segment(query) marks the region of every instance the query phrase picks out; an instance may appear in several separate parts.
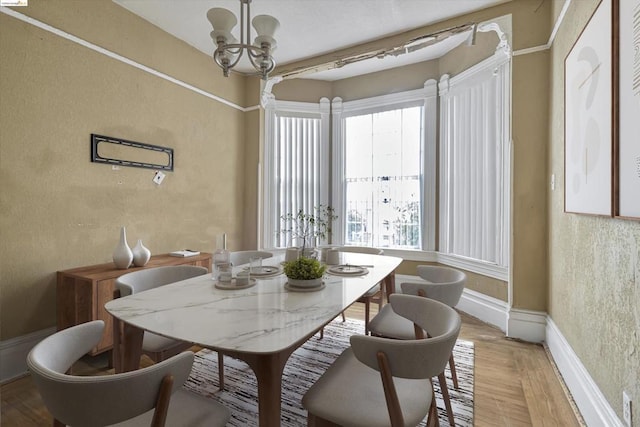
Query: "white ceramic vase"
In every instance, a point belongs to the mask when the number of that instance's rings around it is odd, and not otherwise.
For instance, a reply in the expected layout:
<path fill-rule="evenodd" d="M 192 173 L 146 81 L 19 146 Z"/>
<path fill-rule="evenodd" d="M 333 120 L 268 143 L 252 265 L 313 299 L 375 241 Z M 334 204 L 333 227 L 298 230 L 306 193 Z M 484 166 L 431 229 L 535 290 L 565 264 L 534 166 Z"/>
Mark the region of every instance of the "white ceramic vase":
<path fill-rule="evenodd" d="M 138 239 L 136 246 L 132 249 L 133 257 L 133 264 L 138 267 L 144 266 L 149 261 L 151 254 L 150 250 L 143 245 L 141 239 Z"/>
<path fill-rule="evenodd" d="M 113 261 L 118 269 L 127 269 L 131 265 L 133 258 L 133 254 L 127 243 L 126 238 L 126 232 L 125 227 L 121 227 L 120 236 L 120 240 L 118 244 L 113 253 Z"/>

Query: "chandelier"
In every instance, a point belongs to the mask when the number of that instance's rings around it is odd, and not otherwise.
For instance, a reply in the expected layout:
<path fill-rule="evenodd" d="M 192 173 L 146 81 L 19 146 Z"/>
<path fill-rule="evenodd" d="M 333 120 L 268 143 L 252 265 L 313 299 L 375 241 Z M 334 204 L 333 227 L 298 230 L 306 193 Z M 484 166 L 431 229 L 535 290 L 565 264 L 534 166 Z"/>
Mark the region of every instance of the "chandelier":
<path fill-rule="evenodd" d="M 276 18 L 268 15 L 258 15 L 251 22 L 250 14 L 250 6 L 251 0 L 239 0 L 241 4 L 240 21 L 240 42 L 230 33 L 237 23 L 237 17 L 230 11 L 223 8 L 212 8 L 207 13 L 207 17 L 214 29 L 210 34 L 217 47 L 213 55 L 213 60 L 222 68 L 224 77 L 229 77 L 229 71 L 238 64 L 245 51 L 252 65 L 263 80 L 267 79 L 268 75 L 275 67 L 276 63 L 271 55 L 277 45 L 273 35 L 280 25 Z M 250 21 L 257 32 L 254 44 L 250 44 L 251 36 Z"/>

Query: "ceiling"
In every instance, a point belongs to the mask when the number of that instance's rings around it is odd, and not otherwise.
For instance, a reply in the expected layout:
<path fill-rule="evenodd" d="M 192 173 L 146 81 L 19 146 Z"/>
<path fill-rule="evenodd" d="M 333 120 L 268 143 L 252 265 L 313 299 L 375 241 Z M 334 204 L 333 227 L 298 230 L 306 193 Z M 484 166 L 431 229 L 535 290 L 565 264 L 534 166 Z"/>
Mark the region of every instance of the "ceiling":
<path fill-rule="evenodd" d="M 278 65 L 284 65 L 396 34 L 509 1 L 505 0 L 253 0 L 250 5 L 252 18 L 260 14 L 272 15 L 280 21 L 280 28 L 275 35 L 278 46 L 273 55 Z M 113 0 L 113 1 L 199 50 L 210 56 L 215 49 L 209 34 L 212 29 L 206 17 L 207 10 L 213 7 L 227 8 L 239 18 L 240 10 L 240 0 Z M 470 35 L 462 33 L 410 54 L 364 61 L 341 68 L 320 72 L 308 77 L 326 80 L 335 80 L 437 58 L 467 40 Z M 253 71 L 248 61 L 244 58 L 236 68 L 238 72 L 249 73 Z M 235 38 L 240 39 L 239 23 L 233 31 Z M 252 27 L 252 37 L 256 36 Z"/>

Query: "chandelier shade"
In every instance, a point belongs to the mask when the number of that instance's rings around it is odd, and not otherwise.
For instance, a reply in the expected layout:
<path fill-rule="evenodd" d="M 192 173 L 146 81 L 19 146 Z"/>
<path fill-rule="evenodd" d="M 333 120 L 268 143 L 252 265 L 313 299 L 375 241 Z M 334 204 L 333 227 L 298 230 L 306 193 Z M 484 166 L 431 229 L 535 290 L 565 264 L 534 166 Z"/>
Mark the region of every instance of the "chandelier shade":
<path fill-rule="evenodd" d="M 230 70 L 235 67 L 246 52 L 248 58 L 257 73 L 262 79 L 266 80 L 269 74 L 275 67 L 276 63 L 272 56 L 272 52 L 276 49 L 277 45 L 274 35 L 280 25 L 277 19 L 268 15 L 258 15 L 251 21 L 250 13 L 250 6 L 251 0 L 240 0 L 241 5 L 240 24 L 240 43 L 231 33 L 238 20 L 232 12 L 223 8 L 212 8 L 207 13 L 207 18 L 214 29 L 210 34 L 216 47 L 213 56 L 214 61 L 222 68 L 224 77 L 228 77 Z M 251 45 L 250 27 L 251 22 L 258 36 Z"/>

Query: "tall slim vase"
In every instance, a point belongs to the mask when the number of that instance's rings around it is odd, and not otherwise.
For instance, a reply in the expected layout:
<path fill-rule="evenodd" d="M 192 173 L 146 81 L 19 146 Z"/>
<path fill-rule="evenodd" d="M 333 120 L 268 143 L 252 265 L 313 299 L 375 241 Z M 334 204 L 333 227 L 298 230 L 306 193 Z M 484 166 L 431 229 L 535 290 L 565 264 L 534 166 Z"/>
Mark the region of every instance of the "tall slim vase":
<path fill-rule="evenodd" d="M 127 243 L 126 238 L 126 231 L 125 227 L 121 227 L 119 244 L 118 244 L 113 253 L 113 259 L 114 263 L 118 269 L 127 269 L 131 265 L 133 258 L 133 254 L 130 248 Z"/>

